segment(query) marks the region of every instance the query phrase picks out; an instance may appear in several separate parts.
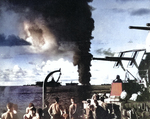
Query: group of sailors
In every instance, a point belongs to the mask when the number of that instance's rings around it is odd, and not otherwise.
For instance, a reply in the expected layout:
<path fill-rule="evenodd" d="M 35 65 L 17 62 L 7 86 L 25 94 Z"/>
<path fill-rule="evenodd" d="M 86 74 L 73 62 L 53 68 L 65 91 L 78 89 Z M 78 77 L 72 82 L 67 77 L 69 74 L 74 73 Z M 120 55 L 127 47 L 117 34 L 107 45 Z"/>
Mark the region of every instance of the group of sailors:
<path fill-rule="evenodd" d="M 16 104 L 14 104 L 10 102 L 9 103 L 8 102 L 6 106 L 7 110 L 3 113 L 1 115 L 1 119 L 44 119 L 42 115 L 43 113 L 43 112 L 42 108 L 40 108 L 36 109 L 33 103 L 29 103 L 28 107 L 26 109 L 26 113 L 23 115 L 18 109 L 18 105 Z"/>
<path fill-rule="evenodd" d="M 87 101 L 82 103 L 86 104 L 84 110 L 85 108 L 85 119 L 111 119 L 111 116 L 108 109 L 107 110 L 107 105 L 104 101 L 104 99 L 108 98 L 105 93 L 101 96 L 97 95 L 99 94 L 94 94 L 91 99 L 87 99 Z"/>
<path fill-rule="evenodd" d="M 55 102 L 50 105 L 48 101 L 45 101 L 45 107 L 44 109 L 40 108 L 36 109 L 35 105 L 33 103 L 29 103 L 28 107 L 26 109 L 26 113 L 24 114 L 20 113 L 20 111 L 18 109 L 18 105 L 16 104 L 14 104 L 10 102 L 6 105 L 7 109 L 7 111 L 5 111 L 5 112 L 1 114 L 1 119 L 78 119 L 78 112 L 77 114 L 78 110 L 77 107 L 78 107 L 76 103 L 75 104 L 75 99 L 73 97 L 70 99 L 71 103 L 69 107 L 69 109 L 63 107 L 66 107 L 61 105 L 60 106 L 59 99 L 57 96 L 55 99 Z"/>
<path fill-rule="evenodd" d="M 69 106 L 68 110 L 66 105 L 66 109 L 65 106 L 62 106 L 59 102 L 59 98 L 57 97 L 55 98 L 55 102 L 50 105 L 48 101 L 45 101 L 45 107 L 44 109 L 40 108 L 36 108 L 34 104 L 33 103 L 29 103 L 28 107 L 26 107 L 26 111 L 25 114 L 22 114 L 18 109 L 18 105 L 10 102 L 6 105 L 7 109 L 7 111 L 3 113 L 2 112 L 1 119 L 82 119 L 109 119 L 107 112 L 103 107 L 99 105 L 99 103 L 97 99 L 97 96 L 93 96 L 94 106 L 92 103 L 91 105 L 91 100 L 88 100 L 87 102 L 88 104 L 86 110 L 86 115 L 82 117 L 79 115 L 79 111 L 82 111 L 77 107 L 79 107 L 77 103 L 76 103 L 74 98 L 73 97 L 70 99 L 71 103 Z"/>

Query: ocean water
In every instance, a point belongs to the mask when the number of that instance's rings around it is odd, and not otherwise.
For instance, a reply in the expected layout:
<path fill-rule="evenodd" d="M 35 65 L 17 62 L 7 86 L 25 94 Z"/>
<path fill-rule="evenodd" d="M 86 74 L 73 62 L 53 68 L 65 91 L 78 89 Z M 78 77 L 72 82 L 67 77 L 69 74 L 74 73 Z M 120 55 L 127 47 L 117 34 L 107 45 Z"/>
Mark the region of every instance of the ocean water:
<path fill-rule="evenodd" d="M 42 89 L 41 87 L 33 86 L 0 86 L 0 114 L 2 114 L 5 110 L 6 112 L 6 106 L 8 102 L 11 102 L 18 105 L 18 109 L 21 113 L 22 115 L 25 114 L 26 106 L 27 108 L 28 104 L 32 102 L 35 106 L 37 108 L 42 108 Z"/>

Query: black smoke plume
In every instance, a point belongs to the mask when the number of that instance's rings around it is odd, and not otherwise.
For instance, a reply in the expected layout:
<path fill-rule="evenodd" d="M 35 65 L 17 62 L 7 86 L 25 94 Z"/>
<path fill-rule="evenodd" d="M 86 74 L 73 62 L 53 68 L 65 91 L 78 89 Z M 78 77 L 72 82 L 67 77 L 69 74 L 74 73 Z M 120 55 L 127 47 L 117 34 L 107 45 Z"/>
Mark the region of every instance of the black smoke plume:
<path fill-rule="evenodd" d="M 75 43 L 76 45 L 74 57 L 74 61 L 73 63 L 78 66 L 79 78 L 79 82 L 82 84 L 89 84 L 91 75 L 90 72 L 90 64 L 92 56 L 89 52 L 90 51 L 91 39 L 93 38 L 91 34 L 92 34 L 92 30 L 94 29 L 94 21 L 91 16 L 92 7 L 88 5 L 88 2 L 92 2 L 92 0 L 5 0 L 5 4 L 9 3 L 11 7 L 7 8 L 13 10 L 16 12 L 20 13 L 24 13 L 25 19 L 27 19 L 31 21 L 35 19 L 36 17 L 41 15 L 42 18 L 44 18 L 44 21 L 56 38 L 58 46 L 59 45 L 63 42 L 65 42 L 70 44 Z M 29 8 L 32 12 L 27 12 Z"/>

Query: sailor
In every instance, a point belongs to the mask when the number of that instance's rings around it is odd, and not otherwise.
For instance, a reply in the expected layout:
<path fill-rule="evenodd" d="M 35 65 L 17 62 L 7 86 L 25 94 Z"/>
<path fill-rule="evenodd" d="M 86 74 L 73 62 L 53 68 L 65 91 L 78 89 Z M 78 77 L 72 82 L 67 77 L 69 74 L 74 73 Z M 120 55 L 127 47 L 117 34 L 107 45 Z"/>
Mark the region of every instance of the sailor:
<path fill-rule="evenodd" d="M 52 104 L 49 108 L 48 112 L 52 118 L 53 119 L 61 119 L 62 117 L 63 112 L 62 114 L 63 111 L 61 110 L 63 110 L 61 105 L 59 103 L 59 99 L 57 96 L 55 99 L 55 103 Z"/>
<path fill-rule="evenodd" d="M 113 83 L 122 83 L 122 80 L 120 79 L 120 75 L 117 75 L 115 80 L 113 80 Z"/>
<path fill-rule="evenodd" d="M 75 100 L 73 96 L 71 99 L 71 105 L 69 107 L 69 118 L 72 119 L 78 119 L 78 115 L 77 110 L 78 112 L 77 105 L 75 102 Z"/>
<path fill-rule="evenodd" d="M 11 103 L 8 103 L 6 107 L 7 107 L 7 111 L 6 112 L 2 114 L 1 119 L 18 119 L 18 117 L 13 111 L 13 103 L 9 102 Z"/>

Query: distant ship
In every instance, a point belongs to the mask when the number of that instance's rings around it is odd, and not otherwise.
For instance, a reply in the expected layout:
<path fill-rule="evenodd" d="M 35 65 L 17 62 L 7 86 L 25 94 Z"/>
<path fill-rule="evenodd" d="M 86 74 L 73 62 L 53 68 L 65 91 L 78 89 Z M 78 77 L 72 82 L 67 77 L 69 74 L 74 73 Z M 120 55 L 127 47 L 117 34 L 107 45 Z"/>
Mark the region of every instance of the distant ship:
<path fill-rule="evenodd" d="M 56 82 L 53 80 L 50 81 L 45 84 L 46 87 L 54 87 L 61 86 L 61 83 L 57 82 Z M 43 82 L 36 82 L 36 84 L 34 85 L 42 87 L 43 86 Z"/>

